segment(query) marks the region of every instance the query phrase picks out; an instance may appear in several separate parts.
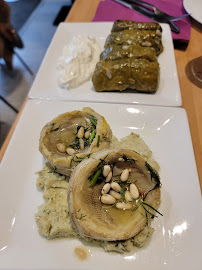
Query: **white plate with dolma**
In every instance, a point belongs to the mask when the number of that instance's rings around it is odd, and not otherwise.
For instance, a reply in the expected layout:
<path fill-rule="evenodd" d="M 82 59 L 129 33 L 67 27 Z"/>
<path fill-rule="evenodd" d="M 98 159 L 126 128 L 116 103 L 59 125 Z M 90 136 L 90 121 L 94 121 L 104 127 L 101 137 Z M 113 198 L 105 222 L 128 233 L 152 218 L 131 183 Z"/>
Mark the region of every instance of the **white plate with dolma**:
<path fill-rule="evenodd" d="M 96 39 L 100 46 L 101 51 L 103 51 L 105 42 L 111 31 L 113 23 L 95 22 L 97 23 L 61 23 L 58 28 L 48 49 L 32 87 L 28 97 L 36 99 L 55 100 L 82 101 L 129 104 L 139 104 L 171 106 L 181 106 L 182 102 L 176 65 L 174 53 L 173 42 L 170 29 L 167 24 L 161 24 L 162 30 L 162 41 L 164 49 L 162 53 L 158 56 L 158 60 L 160 67 L 160 77 L 158 89 L 155 93 L 142 93 L 129 90 L 121 92 L 96 92 L 93 86 L 92 79 L 75 88 L 65 89 L 60 87 L 58 81 L 56 68 L 58 60 L 61 57 L 64 47 L 69 44 L 75 36 L 82 35 L 92 36 Z"/>

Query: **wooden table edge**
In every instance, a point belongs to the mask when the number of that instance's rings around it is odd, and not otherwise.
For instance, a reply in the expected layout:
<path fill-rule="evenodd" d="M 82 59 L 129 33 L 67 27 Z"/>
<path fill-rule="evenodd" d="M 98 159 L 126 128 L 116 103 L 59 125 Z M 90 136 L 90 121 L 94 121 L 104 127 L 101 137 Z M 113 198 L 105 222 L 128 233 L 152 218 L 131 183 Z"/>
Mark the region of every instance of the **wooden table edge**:
<path fill-rule="evenodd" d="M 0 150 L 0 164 L 4 156 L 11 139 L 16 127 L 21 115 L 28 100 L 28 97 L 26 97 L 25 101 L 24 101 L 22 106 L 18 114 L 17 115 L 15 120 L 11 127 L 7 136 Z"/>

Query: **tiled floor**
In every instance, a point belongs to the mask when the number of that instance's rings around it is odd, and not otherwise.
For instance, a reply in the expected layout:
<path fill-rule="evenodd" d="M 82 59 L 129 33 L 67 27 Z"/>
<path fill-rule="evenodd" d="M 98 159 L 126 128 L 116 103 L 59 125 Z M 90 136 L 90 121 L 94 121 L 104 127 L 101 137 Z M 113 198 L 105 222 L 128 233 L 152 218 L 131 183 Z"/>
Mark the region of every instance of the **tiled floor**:
<path fill-rule="evenodd" d="M 23 103 L 28 93 L 43 58 L 57 27 L 53 25 L 53 21 L 59 12 L 62 6 L 71 4 L 71 0 L 43 0 L 38 5 L 26 22 L 18 32 L 23 40 L 25 47 L 23 50 L 15 50 L 26 63 L 33 74 L 29 72 L 18 58 L 14 56 L 14 71 L 8 71 L 5 65 L 0 62 L 0 94 L 14 107 L 19 110 Z M 16 116 L 16 113 L 1 101 L 0 104 L 0 148 Z"/>

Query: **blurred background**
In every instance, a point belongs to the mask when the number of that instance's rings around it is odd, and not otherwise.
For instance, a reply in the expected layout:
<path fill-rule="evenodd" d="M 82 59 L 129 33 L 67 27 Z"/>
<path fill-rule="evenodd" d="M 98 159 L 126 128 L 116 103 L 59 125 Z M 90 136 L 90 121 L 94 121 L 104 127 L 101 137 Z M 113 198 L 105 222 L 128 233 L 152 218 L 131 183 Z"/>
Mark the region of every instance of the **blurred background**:
<path fill-rule="evenodd" d="M 9 70 L 2 58 L 0 58 L 0 149 L 23 103 L 26 98 L 47 49 L 59 23 L 65 19 L 74 1 L 70 0 L 7 0 L 6 3 L 10 6 L 11 16 L 11 24 L 15 29 L 22 40 L 24 45 L 22 49 L 14 48 L 15 52 L 13 56 L 13 70 Z"/>

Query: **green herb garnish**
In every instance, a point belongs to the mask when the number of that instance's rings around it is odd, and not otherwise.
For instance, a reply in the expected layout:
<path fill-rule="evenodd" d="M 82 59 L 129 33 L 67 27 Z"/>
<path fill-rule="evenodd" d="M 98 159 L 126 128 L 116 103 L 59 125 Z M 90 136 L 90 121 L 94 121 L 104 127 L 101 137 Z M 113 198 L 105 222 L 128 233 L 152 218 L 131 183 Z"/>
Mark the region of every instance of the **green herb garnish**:
<path fill-rule="evenodd" d="M 75 139 L 75 143 L 74 141 L 70 146 L 69 144 L 67 148 L 70 147 L 74 149 L 80 149 L 80 144 L 79 139 L 77 136 Z"/>
<path fill-rule="evenodd" d="M 90 181 L 90 185 L 93 186 L 95 185 L 100 175 L 101 175 L 102 171 L 101 169 L 98 169 L 94 175 L 93 176 L 91 180 Z"/>
<path fill-rule="evenodd" d="M 98 135 L 97 140 L 97 147 L 99 147 L 100 141 L 100 135 Z"/>
<path fill-rule="evenodd" d="M 91 133 L 91 134 L 89 138 L 89 141 L 91 144 L 96 135 L 96 130 L 94 129 Z"/>
<path fill-rule="evenodd" d="M 146 213 L 146 217 L 148 220 L 147 216 L 147 213 L 151 215 L 151 218 L 157 217 L 157 216 L 151 213 L 142 205 L 142 206 L 144 209 Z"/>
<path fill-rule="evenodd" d="M 105 159 L 100 159 L 100 161 L 98 165 L 97 166 L 98 168 L 101 164 L 102 166 L 106 164 L 105 160 L 108 155 L 107 155 L 103 158 Z"/>
<path fill-rule="evenodd" d="M 92 116 L 89 117 L 91 123 L 96 127 L 97 123 L 97 120 Z"/>
<path fill-rule="evenodd" d="M 125 199 L 125 191 L 127 190 L 125 186 L 123 184 L 121 187 L 121 191 L 120 192 L 122 201 L 126 200 Z"/>
<path fill-rule="evenodd" d="M 88 215 L 81 214 L 80 218 L 78 219 L 80 220 Z"/>
<path fill-rule="evenodd" d="M 76 156 L 72 156 L 70 164 L 71 167 L 72 163 L 73 162 L 77 162 L 78 163 L 82 161 L 82 160 L 86 158 L 84 157 L 78 157 L 75 155 Z M 75 160 L 76 159 L 78 160 Z"/>
<path fill-rule="evenodd" d="M 156 212 L 162 216 L 164 215 L 161 213 L 156 209 L 150 205 L 144 202 L 141 203 L 149 207 Z"/>
<path fill-rule="evenodd" d="M 153 168 L 151 166 L 148 162 L 145 162 L 145 165 L 149 171 L 151 175 L 151 179 L 154 178 L 157 182 L 158 186 L 159 185 L 161 184 L 159 175 L 158 175 L 157 171 Z"/>
<path fill-rule="evenodd" d="M 126 162 L 136 163 L 135 162 L 135 160 L 127 157 L 126 155 L 122 155 L 123 160 Z"/>
<path fill-rule="evenodd" d="M 133 182 L 129 180 L 128 180 L 124 182 L 120 181 L 122 180 L 116 179 L 118 180 L 113 180 L 113 181 L 118 183 L 119 184 L 125 184 L 123 185 L 127 184 L 131 184 L 135 182 Z"/>

